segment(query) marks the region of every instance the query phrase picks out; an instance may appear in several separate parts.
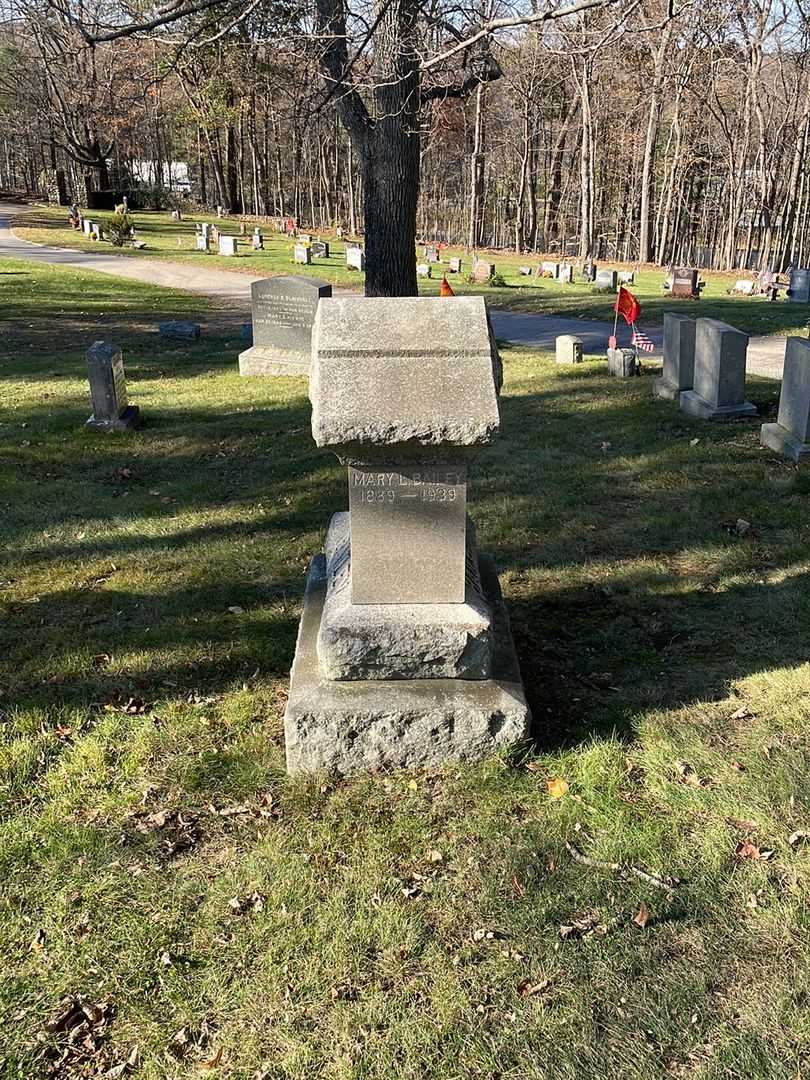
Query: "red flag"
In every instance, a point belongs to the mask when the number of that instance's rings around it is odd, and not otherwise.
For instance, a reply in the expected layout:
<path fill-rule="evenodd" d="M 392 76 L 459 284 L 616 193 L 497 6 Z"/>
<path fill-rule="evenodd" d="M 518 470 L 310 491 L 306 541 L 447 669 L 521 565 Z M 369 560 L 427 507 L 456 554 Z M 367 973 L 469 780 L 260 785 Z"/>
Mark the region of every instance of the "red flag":
<path fill-rule="evenodd" d="M 446 275 L 442 279 L 440 286 L 440 297 L 454 297 L 455 295 L 454 291 L 447 280 Z"/>
<path fill-rule="evenodd" d="M 620 286 L 617 298 L 614 307 L 614 312 L 622 315 L 628 325 L 633 324 L 639 317 L 641 313 L 641 308 L 639 303 L 626 287 Z"/>

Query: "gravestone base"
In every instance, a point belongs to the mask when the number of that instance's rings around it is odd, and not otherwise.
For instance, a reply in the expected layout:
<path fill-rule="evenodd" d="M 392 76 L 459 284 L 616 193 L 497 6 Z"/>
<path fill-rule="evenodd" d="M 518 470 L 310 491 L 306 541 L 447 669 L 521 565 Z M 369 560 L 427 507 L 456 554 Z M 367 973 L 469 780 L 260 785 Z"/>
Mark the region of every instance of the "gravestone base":
<path fill-rule="evenodd" d="M 493 669 L 491 679 L 428 679 L 333 681 L 320 674 L 317 645 L 326 592 L 326 557 L 319 554 L 310 565 L 285 717 L 286 764 L 290 772 L 332 771 L 342 775 L 391 767 L 421 768 L 438 766 L 448 761 L 475 761 L 528 738 L 530 716 L 524 693 L 508 620 L 493 562 L 487 556 L 480 557 L 483 590 L 493 615 Z"/>
<path fill-rule="evenodd" d="M 328 583 L 317 643 L 321 675 L 333 680 L 386 680 L 419 678 L 486 679 L 492 674 L 492 614 L 482 590 L 472 523 L 468 521 L 466 591 L 464 603 L 387 603 L 357 604 L 352 602 L 350 514 L 343 512 L 333 515 L 325 543 Z"/>
<path fill-rule="evenodd" d="M 678 401 L 679 397 L 682 392 L 677 385 L 669 381 L 663 376 L 656 378 L 653 382 L 653 395 L 658 398 L 670 401 Z"/>
<path fill-rule="evenodd" d="M 95 430 L 133 430 L 142 426 L 139 406 L 128 405 L 119 416 L 108 420 L 96 420 L 95 416 L 91 416 L 86 422 L 85 426 Z"/>
<path fill-rule="evenodd" d="M 804 443 L 794 434 L 777 422 L 762 425 L 761 432 L 761 445 L 773 450 L 785 457 L 799 463 L 810 462 L 810 443 Z"/>
<path fill-rule="evenodd" d="M 272 347 L 254 346 L 239 355 L 239 372 L 241 376 L 301 376 L 308 377 L 310 368 L 310 355 L 292 350 L 283 350 Z"/>
<path fill-rule="evenodd" d="M 716 406 L 705 400 L 694 390 L 682 391 L 679 398 L 680 409 L 687 414 L 701 419 L 722 421 L 745 417 L 756 416 L 757 412 L 756 406 L 746 401 L 736 405 L 722 406 Z"/>

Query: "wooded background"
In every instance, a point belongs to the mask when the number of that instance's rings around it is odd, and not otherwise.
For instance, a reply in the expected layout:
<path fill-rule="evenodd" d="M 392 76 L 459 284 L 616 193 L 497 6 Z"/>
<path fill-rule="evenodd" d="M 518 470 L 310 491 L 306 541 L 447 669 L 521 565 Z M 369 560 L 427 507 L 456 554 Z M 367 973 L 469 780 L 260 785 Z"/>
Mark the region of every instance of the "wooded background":
<path fill-rule="evenodd" d="M 720 268 L 802 265 L 810 259 L 810 91 L 808 65 L 809 18 L 791 4 L 722 0 L 709 6 L 684 8 L 672 18 L 657 4 L 636 5 L 618 25 L 605 8 L 587 11 L 549 25 L 519 27 L 489 44 L 490 77 L 456 96 L 442 94 L 454 59 L 423 74 L 417 234 L 423 239 L 536 252 Z M 319 71 L 319 43 L 302 35 L 274 35 L 277 14 L 267 16 L 256 10 L 191 47 L 171 35 L 141 34 L 85 47 L 70 24 L 52 15 L 9 18 L 0 29 L 0 188 L 40 194 L 48 190 L 49 170 L 64 168 L 72 191 L 82 192 L 86 174 L 97 189 L 132 189 L 134 162 L 153 162 L 156 179 L 148 198 L 163 206 L 183 196 L 162 175 L 168 162 L 189 162 L 195 201 L 254 215 L 287 215 L 317 230 L 341 224 L 355 233 L 362 229 L 363 172 Z M 440 18 L 425 21 L 425 43 L 441 49 L 443 35 Z M 362 85 L 363 71 L 362 56 L 353 73 Z"/>

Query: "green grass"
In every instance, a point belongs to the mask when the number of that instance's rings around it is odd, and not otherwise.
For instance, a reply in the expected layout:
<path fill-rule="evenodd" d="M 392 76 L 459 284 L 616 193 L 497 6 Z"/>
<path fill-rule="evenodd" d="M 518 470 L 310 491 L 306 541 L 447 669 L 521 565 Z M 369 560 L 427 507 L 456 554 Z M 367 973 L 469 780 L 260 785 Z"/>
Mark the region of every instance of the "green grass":
<path fill-rule="evenodd" d="M 769 485 L 771 454 L 758 448 L 758 420 L 714 426 L 690 420 L 650 395 L 650 379 L 609 380 L 602 360 L 560 370 L 548 356 L 506 351 L 502 438 L 473 467 L 471 515 L 499 566 L 537 727 L 531 754 L 429 773 L 289 780 L 284 771 L 282 716 L 308 558 L 319 549 L 330 514 L 346 505 L 344 469 L 312 443 L 304 381 L 238 378 L 234 319 L 196 299 L 106 277 L 1 263 L 0 530 L 3 602 L 0 631 L 0 1078 L 42 1078 L 66 1044 L 44 1026 L 66 994 L 110 1004 L 96 1050 L 69 1051 L 54 1076 L 99 1076 L 138 1049 L 137 1077 L 326 1078 L 341 1080 L 796 1078 L 810 1069 L 809 848 L 788 838 L 810 824 L 810 585 L 808 477 L 781 495 Z M 148 423 L 139 434 L 91 433 L 83 348 L 101 335 L 123 344 L 131 399 Z M 209 329 L 199 344 L 168 346 L 153 331 L 158 311 L 196 312 Z M 633 864 L 679 882 L 672 896 L 647 881 L 572 861 L 566 840 L 594 859 Z M 748 396 L 771 415 L 777 395 L 773 383 L 751 380 Z M 772 858 L 738 859 L 734 849 L 747 836 Z M 552 799 L 545 781 L 563 777 L 569 793 Z M 645 930 L 629 922 L 644 903 L 651 914 Z M 605 928 L 591 935 L 559 931 L 573 925 Z"/>
<path fill-rule="evenodd" d="M 236 258 L 196 252 L 193 214 L 180 223 L 172 221 L 168 212 L 133 213 L 139 237 L 148 243 L 144 251 L 122 250 L 117 252 L 125 256 L 150 257 L 248 273 L 269 275 L 301 272 L 339 286 L 362 291 L 364 274 L 346 269 L 343 242 L 331 237 L 329 260 L 315 260 L 309 268 L 293 265 L 294 241 L 264 228 L 265 252 L 255 253 L 249 249 L 249 236 L 245 238 L 244 248 Z M 720 319 L 752 334 L 807 334 L 810 313 L 806 305 L 789 304 L 785 299 L 770 304 L 762 298 L 742 298 L 728 295 L 736 280 L 749 274 L 704 272 L 706 284 L 700 301 L 673 301 L 663 291 L 664 269 L 645 269 L 637 273 L 633 291 L 642 304 L 641 326 L 661 325 L 665 310 Z M 460 294 L 484 294 L 493 306 L 517 312 L 612 320 L 613 295 L 581 282 L 565 287 L 552 280 L 520 276 L 520 265 L 538 266 L 542 259 L 502 252 L 482 253 L 494 263 L 505 284 L 497 286 L 475 285 L 456 275 L 449 275 L 453 289 Z M 68 227 L 65 209 L 45 208 L 20 215 L 15 231 L 22 237 L 38 243 L 51 243 L 86 251 L 116 252 L 108 245 L 90 241 Z M 421 295 L 438 295 L 442 268 L 433 267 L 435 278 L 418 280 Z M 446 248 L 445 259 L 457 254 L 465 260 L 464 275 L 470 272 L 471 261 L 461 248 Z M 224 232 L 239 233 L 237 219 L 218 222 Z M 99 210 L 91 216 L 104 224 L 110 215 Z M 198 219 L 216 221 L 210 214 Z"/>

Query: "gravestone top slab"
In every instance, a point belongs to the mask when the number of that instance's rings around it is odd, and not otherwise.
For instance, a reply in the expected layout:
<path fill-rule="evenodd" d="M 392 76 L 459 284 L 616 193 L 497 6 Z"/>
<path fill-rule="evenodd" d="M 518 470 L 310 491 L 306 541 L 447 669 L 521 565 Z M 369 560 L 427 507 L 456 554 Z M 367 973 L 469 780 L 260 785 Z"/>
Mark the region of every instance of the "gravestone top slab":
<path fill-rule="evenodd" d="M 487 444 L 499 428 L 498 394 L 501 380 L 500 362 L 482 296 L 450 299 L 437 298 L 340 298 L 318 307 L 313 333 L 310 396 L 313 405 L 312 432 L 318 446 L 372 448 L 406 444 L 416 447 L 460 447 Z"/>

